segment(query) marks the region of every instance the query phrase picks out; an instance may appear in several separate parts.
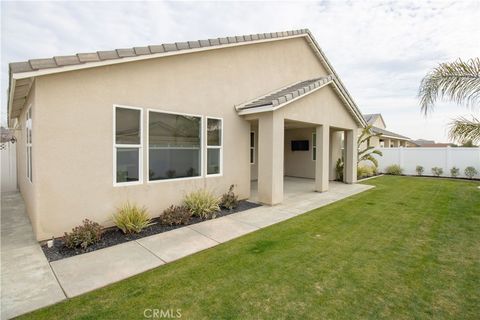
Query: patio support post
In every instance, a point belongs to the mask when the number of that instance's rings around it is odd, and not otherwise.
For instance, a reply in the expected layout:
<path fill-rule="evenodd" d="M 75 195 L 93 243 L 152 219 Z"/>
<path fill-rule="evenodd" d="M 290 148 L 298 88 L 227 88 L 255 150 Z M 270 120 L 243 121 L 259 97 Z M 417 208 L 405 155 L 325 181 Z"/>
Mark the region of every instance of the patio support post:
<path fill-rule="evenodd" d="M 283 199 L 284 160 L 284 120 L 282 116 L 274 112 L 266 112 L 259 116 L 258 133 L 258 190 L 259 202 L 270 205 L 281 203 Z"/>
<path fill-rule="evenodd" d="M 345 130 L 345 156 L 344 167 L 345 165 L 344 172 L 344 182 L 351 184 L 357 182 L 357 157 L 358 153 L 357 144 L 357 129 L 351 130 Z"/>
<path fill-rule="evenodd" d="M 324 192 L 328 190 L 329 180 L 329 145 L 330 141 L 329 132 L 329 125 L 322 125 L 316 127 L 316 144 L 317 142 L 316 150 L 315 173 L 315 191 L 320 192 Z"/>
<path fill-rule="evenodd" d="M 391 140 L 388 138 L 384 138 L 384 146 L 385 148 L 389 148 L 391 147 L 390 143 L 391 145 Z"/>
<path fill-rule="evenodd" d="M 336 166 L 336 161 L 342 157 L 342 146 L 341 148 L 342 132 L 340 131 L 336 131 L 331 129 L 330 132 L 330 147 L 329 145 L 330 161 L 329 165 L 330 169 L 329 180 L 333 180 L 337 179 Z"/>

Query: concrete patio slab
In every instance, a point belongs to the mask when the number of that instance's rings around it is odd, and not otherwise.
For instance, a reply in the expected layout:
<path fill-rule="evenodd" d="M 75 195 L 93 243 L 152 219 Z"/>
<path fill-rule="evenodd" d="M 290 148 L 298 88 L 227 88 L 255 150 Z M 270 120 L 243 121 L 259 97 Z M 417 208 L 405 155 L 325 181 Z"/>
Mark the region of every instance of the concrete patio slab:
<path fill-rule="evenodd" d="M 125 243 L 100 250 L 52 262 L 51 265 L 63 289 L 68 297 L 73 297 L 140 273 L 166 263 L 135 241 Z"/>
<path fill-rule="evenodd" d="M 219 243 L 209 238 L 190 228 L 180 228 L 168 232 L 155 235 L 137 240 L 141 245 L 166 262 L 170 262 L 178 259 L 214 246 Z"/>
<path fill-rule="evenodd" d="M 66 298 L 51 269 L 47 260 L 34 236 L 33 232 L 21 195 L 17 192 L 1 193 L 1 311 L 1 319 L 8 319 L 61 301 Z"/>
<path fill-rule="evenodd" d="M 222 217 L 217 219 L 205 221 L 200 223 L 189 226 L 188 227 L 206 236 L 211 239 L 220 243 L 225 242 L 243 235 L 254 231 L 260 229 L 254 226 L 243 223 L 232 219 L 228 217 Z"/>

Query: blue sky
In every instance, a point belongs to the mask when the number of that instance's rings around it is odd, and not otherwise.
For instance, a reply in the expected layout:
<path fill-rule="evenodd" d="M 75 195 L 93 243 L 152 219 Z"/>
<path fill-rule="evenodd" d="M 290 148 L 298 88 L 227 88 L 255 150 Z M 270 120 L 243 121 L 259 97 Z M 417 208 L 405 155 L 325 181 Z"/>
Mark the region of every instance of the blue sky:
<path fill-rule="evenodd" d="M 421 78 L 436 64 L 461 58 L 466 59 L 480 55 L 480 22 L 480 1 L 332 1 L 310 2 L 67 2 L 1 2 L 1 89 L 2 119 L 5 115 L 8 80 L 8 62 L 76 53 L 224 36 L 307 28 L 311 30 L 362 111 L 366 113 L 383 113 L 388 129 L 413 138 L 424 138 L 446 141 L 446 125 L 453 117 L 469 114 L 469 110 L 451 103 L 440 103 L 432 115 L 426 118 L 421 115 L 416 95 Z"/>

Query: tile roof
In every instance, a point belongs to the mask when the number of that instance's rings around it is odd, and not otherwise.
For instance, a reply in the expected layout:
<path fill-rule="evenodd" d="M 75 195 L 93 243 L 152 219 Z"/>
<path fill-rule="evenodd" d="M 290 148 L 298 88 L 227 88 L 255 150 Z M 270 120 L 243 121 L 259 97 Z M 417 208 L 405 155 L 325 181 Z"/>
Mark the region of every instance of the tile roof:
<path fill-rule="evenodd" d="M 330 82 L 334 79 L 334 75 L 328 75 L 330 76 L 316 78 L 299 82 L 262 97 L 258 98 L 243 105 L 237 108 L 238 110 L 242 110 L 255 108 L 260 107 L 275 107 L 286 102 L 302 96 L 317 88 Z"/>
<path fill-rule="evenodd" d="M 390 131 L 376 127 L 374 127 L 373 125 L 372 130 L 374 133 L 378 133 L 382 135 L 397 138 L 407 140 L 411 140 L 411 139 L 407 137 Z"/>
<path fill-rule="evenodd" d="M 187 50 L 205 47 L 209 47 L 237 43 L 293 36 L 305 34 L 309 34 L 309 29 L 302 29 L 289 31 L 245 35 L 192 41 L 170 43 L 140 47 L 118 49 L 106 51 L 100 51 L 88 53 L 79 53 L 74 55 L 62 56 L 57 56 L 49 58 L 39 59 L 33 59 L 21 62 L 14 62 L 9 64 L 10 73 L 18 73 L 34 71 L 44 69 L 83 64 L 85 63 L 119 59 L 125 58 L 166 52 Z"/>
<path fill-rule="evenodd" d="M 381 115 L 380 113 L 377 113 L 373 114 L 363 114 L 364 119 L 365 119 L 368 124 L 372 124 L 378 116 L 382 116 Z"/>
<path fill-rule="evenodd" d="M 135 58 L 139 59 L 146 58 L 150 55 L 161 54 L 173 54 L 198 50 L 215 49 L 226 45 L 239 44 L 258 41 L 271 41 L 275 39 L 304 36 L 326 69 L 330 71 L 337 89 L 346 100 L 349 107 L 350 112 L 361 126 L 365 126 L 366 123 L 350 94 L 343 84 L 315 39 L 308 29 L 301 29 L 288 31 L 253 34 L 247 35 L 181 42 L 170 43 L 105 51 L 101 51 L 64 56 L 56 56 L 51 58 L 41 59 L 34 59 L 26 61 L 9 63 L 9 119 L 17 117 L 25 102 L 28 91 L 24 94 L 18 96 L 15 91 L 21 81 L 28 78 L 31 87 L 36 71 L 44 71 L 47 73 L 53 73 L 71 70 L 75 70 L 76 67 L 80 68 L 94 66 L 101 62 L 109 63 L 128 62 Z M 12 80 L 16 74 L 16 82 L 12 87 Z"/>

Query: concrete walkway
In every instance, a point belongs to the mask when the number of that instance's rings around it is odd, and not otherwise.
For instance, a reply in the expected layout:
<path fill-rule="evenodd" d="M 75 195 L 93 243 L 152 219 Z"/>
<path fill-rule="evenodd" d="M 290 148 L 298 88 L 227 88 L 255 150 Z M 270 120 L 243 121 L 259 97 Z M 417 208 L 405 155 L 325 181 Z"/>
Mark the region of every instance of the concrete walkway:
<path fill-rule="evenodd" d="M 111 247 L 72 257 L 52 262 L 51 265 L 63 289 L 68 297 L 74 297 L 93 290 L 192 254 L 271 225 L 291 218 L 311 210 L 331 203 L 372 188 L 372 186 L 358 184 L 350 185 L 339 183 L 330 183 L 330 192 L 318 193 L 307 190 L 311 181 L 304 179 L 297 180 L 293 178 L 290 182 L 291 191 L 282 204 L 272 207 L 264 206 L 255 208 L 216 219 L 207 221 Z"/>
<path fill-rule="evenodd" d="M 1 319 L 8 319 L 39 308 L 56 303 L 66 298 L 51 269 L 49 264 L 38 243 L 33 236 L 33 231 L 21 197 L 18 192 L 1 193 Z"/>
<path fill-rule="evenodd" d="M 313 209 L 326 205 L 372 188 L 372 186 L 358 184 L 350 185 L 339 183 L 330 183 L 330 191 L 323 193 L 311 192 L 312 180 L 289 178 L 287 193 L 283 204 L 272 207 L 263 206 L 159 234 L 88 253 L 56 261 L 50 263 L 54 276 L 38 244 L 33 237 L 32 231 L 23 207 L 23 202 L 18 193 L 2 195 L 2 318 L 15 316 L 65 299 L 64 291 L 67 297 L 74 297 L 192 254 L 215 246 L 219 244 L 268 226 L 294 217 Z"/>

